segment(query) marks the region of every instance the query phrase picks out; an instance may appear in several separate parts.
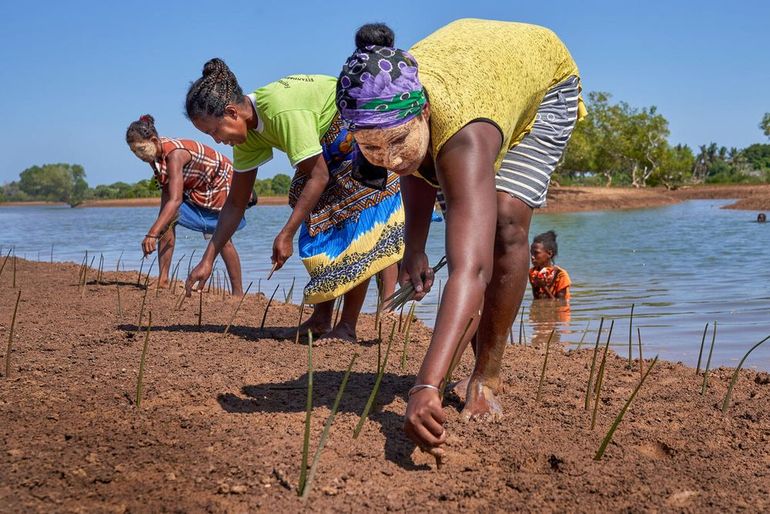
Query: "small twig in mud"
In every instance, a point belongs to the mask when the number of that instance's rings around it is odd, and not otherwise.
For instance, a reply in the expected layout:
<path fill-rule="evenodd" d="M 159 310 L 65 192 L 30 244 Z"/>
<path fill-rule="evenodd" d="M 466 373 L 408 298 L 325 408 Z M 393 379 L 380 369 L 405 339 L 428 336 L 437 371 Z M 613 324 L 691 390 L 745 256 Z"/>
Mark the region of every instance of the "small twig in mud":
<path fill-rule="evenodd" d="M 644 376 L 644 362 L 642 350 L 642 340 L 641 336 L 640 329 L 638 326 L 637 328 L 638 343 L 639 355 L 639 362 L 640 376 Z"/>
<path fill-rule="evenodd" d="M 599 344 L 602 331 L 604 318 L 602 317 L 600 321 L 600 325 L 598 330 L 597 337 L 592 357 L 585 397 L 584 410 L 588 410 L 590 402 L 590 393 L 592 389 L 593 383 L 593 375 L 595 368 L 596 361 Z"/>
<path fill-rule="evenodd" d="M 249 283 L 245 292 L 241 297 L 233 314 L 230 320 L 223 333 L 223 337 L 226 337 L 233 322 L 245 298 L 249 291 L 251 286 L 253 285 L 253 281 Z"/>
<path fill-rule="evenodd" d="M 18 307 L 20 299 L 21 293 L 21 289 L 18 292 L 14 310 L 12 317 L 9 334 L 6 352 L 5 365 L 5 375 L 6 379 L 10 377 L 10 359 L 12 347 L 14 330 Z"/>
<path fill-rule="evenodd" d="M 301 497 L 305 501 L 312 489 L 312 484 L 317 470 L 317 466 L 320 460 L 321 453 L 326 443 L 330 429 L 338 410 L 340 402 L 347 384 L 353 366 L 359 354 L 354 354 L 346 370 L 334 401 L 331 412 L 326 421 L 311 465 L 306 479 Z"/>
<path fill-rule="evenodd" d="M 716 336 L 717 328 L 717 322 L 715 319 L 712 332 L 712 339 L 704 373 L 702 386 L 700 395 L 704 395 L 707 388 L 708 376 L 709 371 L 710 367 L 710 363 L 713 351 Z"/>
<path fill-rule="evenodd" d="M 400 365 L 402 373 L 406 367 L 408 352 L 408 347 L 410 340 L 410 333 L 412 324 L 414 317 L 414 313 L 416 306 L 416 302 L 411 302 L 410 308 L 408 312 L 405 330 L 404 343 L 402 355 Z"/>
<path fill-rule="evenodd" d="M 705 342 L 705 338 L 707 334 L 709 324 L 708 321 L 704 327 L 699 353 L 696 370 L 696 375 L 700 374 L 701 364 L 703 351 Z"/>
<path fill-rule="evenodd" d="M 135 403 L 137 408 L 140 408 L 141 404 L 143 388 L 143 377 L 146 357 L 152 321 L 152 314 L 151 310 L 148 314 L 148 323 L 140 362 L 139 371 L 137 382 L 136 397 Z"/>
<path fill-rule="evenodd" d="M 197 325 L 200 330 L 202 326 L 202 307 L 203 303 L 202 299 L 203 295 L 203 290 L 199 291 L 199 303 L 198 320 Z"/>
<path fill-rule="evenodd" d="M 601 390 L 605 373 L 606 359 L 610 343 L 614 321 L 612 320 L 608 334 L 607 343 L 606 343 L 598 373 L 597 374 L 597 379 L 595 387 L 595 393 L 594 407 L 591 420 L 591 431 L 595 428 L 596 417 L 600 400 Z"/>
<path fill-rule="evenodd" d="M 353 439 L 357 438 L 365 422 L 374 403 L 379 390 L 380 386 L 387 364 L 390 351 L 395 334 L 396 324 L 394 320 L 391 330 L 384 358 L 383 359 L 381 365 L 378 366 L 378 372 L 376 377 L 374 386 L 370 394 L 364 409 L 358 423 L 355 428 L 353 434 Z"/>
<path fill-rule="evenodd" d="M 617 416 L 604 438 L 597 452 L 594 457 L 594 460 L 600 460 L 602 457 L 613 436 L 615 431 L 622 420 L 631 403 L 634 399 L 649 374 L 658 360 L 658 356 L 656 355 L 645 373 Z"/>
<path fill-rule="evenodd" d="M 309 444 L 311 418 L 312 410 L 313 376 L 313 368 L 312 353 L 313 345 L 312 332 L 308 329 L 308 352 L 307 381 L 306 413 L 303 440 L 302 460 L 301 463 L 297 494 L 302 495 L 305 490 L 308 466 Z"/>
<path fill-rule="evenodd" d="M 630 314 L 629 324 L 628 347 L 628 357 L 627 368 L 631 369 L 633 364 L 632 347 L 633 320 L 635 304 L 632 303 Z"/>
<path fill-rule="evenodd" d="M 734 371 L 729 385 L 721 407 L 722 413 L 726 413 L 729 407 L 733 389 L 739 377 L 739 373 L 746 359 L 754 350 L 765 342 L 770 339 L 770 334 L 749 349 L 743 357 Z"/>
<path fill-rule="evenodd" d="M 264 312 L 262 320 L 260 325 L 260 329 L 264 329 L 264 326 L 267 318 L 268 312 L 274 298 L 274 297 L 277 292 L 280 285 L 281 284 L 277 284 L 269 300 Z"/>
<path fill-rule="evenodd" d="M 541 398 L 541 394 L 543 385 L 545 378 L 546 372 L 546 368 L 549 354 L 550 346 L 551 341 L 555 331 L 555 329 L 551 331 L 551 332 L 547 341 L 545 355 L 538 386 L 536 397 L 536 401 L 539 402 Z"/>
<path fill-rule="evenodd" d="M 335 302 L 334 307 L 334 314 L 333 319 L 332 328 L 336 327 L 338 320 L 341 308 L 341 305 L 343 301 L 344 295 L 340 295 Z"/>
<path fill-rule="evenodd" d="M 299 344 L 299 335 L 301 323 L 302 321 L 302 317 L 304 313 L 304 308 L 305 304 L 304 297 L 303 295 L 303 300 L 300 306 L 299 307 L 299 314 L 297 328 L 295 338 L 295 344 Z"/>
<path fill-rule="evenodd" d="M 575 349 L 579 350 L 584 342 L 586 336 L 590 326 L 590 319 L 587 323 L 580 340 Z"/>
<path fill-rule="evenodd" d="M 445 376 L 440 386 L 439 395 L 442 402 L 444 398 L 447 385 L 451 382 L 453 373 L 461 355 L 460 349 L 468 331 L 474 320 L 473 315 L 467 323 L 460 337 L 457 342 Z"/>

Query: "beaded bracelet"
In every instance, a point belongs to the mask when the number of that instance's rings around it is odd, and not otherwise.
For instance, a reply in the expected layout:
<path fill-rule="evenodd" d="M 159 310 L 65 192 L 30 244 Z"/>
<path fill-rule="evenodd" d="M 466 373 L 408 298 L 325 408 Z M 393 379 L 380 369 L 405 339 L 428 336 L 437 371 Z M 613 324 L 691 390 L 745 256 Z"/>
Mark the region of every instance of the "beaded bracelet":
<path fill-rule="evenodd" d="M 440 392 L 440 389 L 436 386 L 428 384 L 417 384 L 410 389 L 407 396 L 411 398 L 412 394 L 423 389 L 431 389 L 437 391 L 435 392 Z"/>

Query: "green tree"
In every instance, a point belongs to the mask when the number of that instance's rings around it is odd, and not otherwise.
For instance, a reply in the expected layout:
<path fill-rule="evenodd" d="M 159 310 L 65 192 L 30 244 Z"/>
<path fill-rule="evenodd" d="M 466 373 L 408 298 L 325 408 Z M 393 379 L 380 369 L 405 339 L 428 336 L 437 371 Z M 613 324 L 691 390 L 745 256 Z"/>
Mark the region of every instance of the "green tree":
<path fill-rule="evenodd" d="M 272 189 L 274 194 L 279 195 L 287 195 L 291 184 L 291 177 L 285 174 L 276 174 L 272 179 Z"/>
<path fill-rule="evenodd" d="M 765 113 L 759 125 L 760 129 L 762 129 L 763 132 L 766 137 L 770 138 L 770 112 L 766 113 Z"/>
<path fill-rule="evenodd" d="M 50 201 L 63 201 L 73 207 L 79 205 L 88 196 L 89 188 L 85 179 L 86 173 L 81 165 L 60 163 L 30 167 L 20 173 L 19 189 L 31 198 Z"/>

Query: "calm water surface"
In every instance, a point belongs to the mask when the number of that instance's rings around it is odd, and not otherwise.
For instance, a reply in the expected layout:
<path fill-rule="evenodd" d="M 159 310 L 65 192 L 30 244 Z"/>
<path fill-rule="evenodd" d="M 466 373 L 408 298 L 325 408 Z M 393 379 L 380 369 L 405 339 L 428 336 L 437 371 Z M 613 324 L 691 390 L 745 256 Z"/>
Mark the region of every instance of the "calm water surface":
<path fill-rule="evenodd" d="M 578 344 L 588 326 L 584 344 L 594 344 L 600 318 L 616 319 L 612 342 L 619 346 L 628 345 L 630 305 L 635 304 L 634 327 L 640 327 L 646 357 L 659 352 L 662 358 L 694 364 L 697 359 L 704 324 L 718 320 L 717 339 L 712 363 L 736 366 L 746 349 L 770 333 L 770 267 L 767 262 L 770 226 L 754 223 L 756 213 L 721 209 L 727 201 L 700 200 L 654 209 L 535 215 L 530 236 L 553 228 L 558 234 L 559 254 L 556 263 L 568 270 L 573 282 L 570 310 L 556 310 L 537 301 L 533 306 L 529 289 L 524 302 L 524 336 L 528 342 L 543 341 L 554 327 L 561 343 Z M 3 253 L 14 244 L 18 256 L 49 261 L 52 244 L 54 260 L 80 263 L 86 249 L 92 254 L 104 253 L 107 269 L 114 268 L 122 251 L 122 269 L 139 269 L 141 258 L 140 242 L 157 215 L 157 208 L 0 207 L 0 221 L 3 227 L 0 242 Z M 286 291 L 296 276 L 295 302 L 308 276 L 296 255 L 267 283 L 273 237 L 283 225 L 290 211 L 287 206 L 260 206 L 247 211 L 248 225 L 233 238 L 242 259 L 244 286 L 253 279 L 255 291 L 261 278 L 261 291 L 270 293 L 278 282 Z M 195 249 L 194 265 L 206 246 L 200 235 L 179 227 L 174 262 L 186 255 L 179 270 L 186 272 L 188 258 Z M 429 259 L 434 263 L 444 254 L 444 223 L 433 223 L 428 244 Z M 418 306 L 417 315 L 431 325 L 436 312 L 437 287 Z M 770 370 L 770 342 L 753 353 L 746 365 Z M 372 285 L 365 309 L 374 312 L 376 299 Z M 513 329 L 513 342 L 518 342 L 520 329 L 518 320 Z M 446 281 L 446 268 L 436 278 Z M 624 356 L 627 350 L 616 348 Z"/>

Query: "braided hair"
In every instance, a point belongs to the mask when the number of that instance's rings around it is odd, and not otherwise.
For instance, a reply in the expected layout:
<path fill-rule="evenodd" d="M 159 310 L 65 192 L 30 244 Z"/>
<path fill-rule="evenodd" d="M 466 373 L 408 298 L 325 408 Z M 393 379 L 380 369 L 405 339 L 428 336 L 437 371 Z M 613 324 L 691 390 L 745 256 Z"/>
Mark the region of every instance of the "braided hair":
<path fill-rule="evenodd" d="M 187 93 L 185 104 L 186 114 L 190 120 L 207 116 L 219 118 L 224 115 L 225 107 L 229 104 L 235 104 L 241 101 L 243 92 L 235 76 L 223 60 L 214 58 L 204 64 L 201 77 L 192 83 Z"/>
<path fill-rule="evenodd" d="M 556 240 L 557 235 L 553 230 L 549 230 L 536 236 L 533 240 L 533 244 L 537 243 L 541 244 L 546 251 L 550 251 L 552 254 L 552 259 L 556 257 L 558 253 L 558 246 Z"/>
<path fill-rule="evenodd" d="M 126 133 L 126 142 L 129 144 L 148 140 L 153 137 L 159 137 L 157 130 L 154 124 L 154 118 L 148 114 L 144 114 L 137 120 L 132 122 L 129 126 Z"/>

